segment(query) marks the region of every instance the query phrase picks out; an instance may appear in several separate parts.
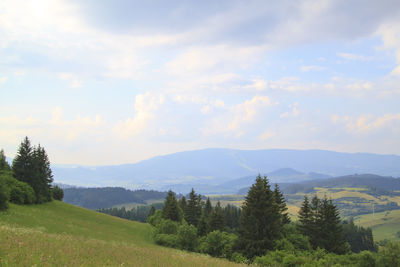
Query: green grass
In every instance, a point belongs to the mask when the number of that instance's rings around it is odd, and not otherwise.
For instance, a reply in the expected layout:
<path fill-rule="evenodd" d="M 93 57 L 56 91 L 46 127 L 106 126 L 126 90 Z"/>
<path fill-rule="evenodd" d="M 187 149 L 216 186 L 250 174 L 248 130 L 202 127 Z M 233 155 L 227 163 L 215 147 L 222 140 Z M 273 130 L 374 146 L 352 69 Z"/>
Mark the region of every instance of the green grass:
<path fill-rule="evenodd" d="M 180 251 L 155 245 L 152 239 L 152 230 L 150 225 L 126 220 L 99 213 L 67 204 L 57 201 L 40 205 L 21 206 L 17 205 L 11 205 L 9 210 L 0 212 L 0 266 L 138 266 L 232 266 L 234 263 L 200 254 Z"/>
<path fill-rule="evenodd" d="M 371 227 L 374 236 L 374 240 L 378 241 L 383 239 L 394 240 L 400 240 L 396 234 L 400 229 L 400 210 L 393 210 L 391 211 L 387 211 L 373 214 L 369 214 L 358 216 L 354 218 L 354 222 L 358 225 L 365 227 Z"/>

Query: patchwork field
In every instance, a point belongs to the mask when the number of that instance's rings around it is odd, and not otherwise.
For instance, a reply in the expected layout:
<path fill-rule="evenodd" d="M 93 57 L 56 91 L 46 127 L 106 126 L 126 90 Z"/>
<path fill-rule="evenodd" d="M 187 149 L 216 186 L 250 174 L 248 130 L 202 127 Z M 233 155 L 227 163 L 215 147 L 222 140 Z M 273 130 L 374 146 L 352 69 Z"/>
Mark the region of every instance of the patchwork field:
<path fill-rule="evenodd" d="M 155 245 L 152 240 L 152 230 L 150 225 L 126 220 L 99 213 L 60 202 L 54 201 L 41 205 L 33 205 L 27 206 L 11 205 L 9 210 L 0 212 L 0 266 L 126 266 L 236 266 L 232 262 L 194 253 L 184 252 Z"/>

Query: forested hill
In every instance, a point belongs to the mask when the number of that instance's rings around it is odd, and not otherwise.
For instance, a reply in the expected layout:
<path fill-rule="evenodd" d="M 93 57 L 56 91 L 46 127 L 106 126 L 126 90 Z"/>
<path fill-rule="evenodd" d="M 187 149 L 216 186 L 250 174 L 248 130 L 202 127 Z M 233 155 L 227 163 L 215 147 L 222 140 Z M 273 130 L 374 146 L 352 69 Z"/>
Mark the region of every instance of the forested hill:
<path fill-rule="evenodd" d="M 168 193 L 164 192 L 160 192 L 151 190 L 137 190 L 133 191 L 129 190 L 119 187 L 106 187 L 104 188 L 68 188 L 64 189 L 64 202 L 75 205 L 83 207 L 90 209 L 94 209 L 107 208 L 120 204 L 132 203 L 145 204 L 146 200 L 155 199 L 164 199 Z"/>
<path fill-rule="evenodd" d="M 286 194 L 293 194 L 299 192 L 305 193 L 309 193 L 313 192 L 315 187 L 340 188 L 368 188 L 372 190 L 379 191 L 385 191 L 381 193 L 389 193 L 400 189 L 400 178 L 386 177 L 373 174 L 355 174 L 353 175 L 349 175 L 331 178 L 308 181 L 303 182 L 299 183 L 281 183 L 279 184 L 282 191 Z M 244 194 L 248 191 L 249 187 L 244 187 L 237 192 L 240 194 Z"/>
<path fill-rule="evenodd" d="M 284 150 L 280 149 L 258 150 L 209 149 L 203 150 L 187 151 L 156 157 L 133 164 L 129 164 L 114 166 L 98 166 L 94 167 L 76 166 L 67 166 L 53 165 L 53 170 L 55 182 L 90 187 L 120 186 L 126 188 L 142 188 L 158 190 L 166 190 L 173 184 L 179 185 L 188 184 L 198 189 L 203 185 L 217 185 L 237 178 L 269 173 L 288 167 L 304 174 L 315 173 L 325 174 L 333 177 L 355 173 L 372 173 L 385 176 L 400 176 L 400 156 L 392 155 L 382 155 L 363 153 L 343 153 L 319 150 Z M 296 179 L 289 182 L 300 182 L 305 180 L 300 175 Z M 292 178 L 296 178 L 294 173 Z"/>

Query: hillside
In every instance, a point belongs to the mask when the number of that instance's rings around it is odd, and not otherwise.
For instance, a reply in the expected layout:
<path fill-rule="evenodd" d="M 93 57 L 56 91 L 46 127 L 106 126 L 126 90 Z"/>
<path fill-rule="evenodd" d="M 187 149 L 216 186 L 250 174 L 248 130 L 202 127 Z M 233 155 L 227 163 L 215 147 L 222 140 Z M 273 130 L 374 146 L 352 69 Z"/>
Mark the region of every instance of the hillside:
<path fill-rule="evenodd" d="M 55 201 L 41 205 L 33 205 L 27 206 L 11 205 L 10 209 L 0 213 L 0 266 L 7 266 L 89 266 L 184 266 L 234 266 L 234 263 L 194 253 L 188 253 L 155 245 L 152 240 L 152 231 L 150 225 L 125 220 Z"/>
<path fill-rule="evenodd" d="M 332 176 L 339 176 L 354 173 L 373 173 L 386 176 L 400 176 L 400 156 L 392 155 L 382 155 L 363 153 L 343 153 L 319 150 L 285 150 L 281 149 L 257 150 L 211 149 L 202 149 L 204 150 L 187 151 L 156 157 L 133 164 L 127 164 L 115 166 L 98 166 L 94 167 L 57 165 L 53 166 L 55 182 L 84 186 L 104 187 L 109 186 L 119 186 L 127 188 L 150 188 L 156 190 L 166 190 L 172 185 L 187 186 L 181 189 L 184 193 L 191 186 L 198 188 L 217 185 L 237 178 L 269 173 L 281 169 L 290 168 L 302 173 L 319 173 Z M 303 179 L 300 174 L 290 173 L 290 180 L 299 182 L 310 179 Z M 273 182 L 282 182 L 280 179 Z"/>

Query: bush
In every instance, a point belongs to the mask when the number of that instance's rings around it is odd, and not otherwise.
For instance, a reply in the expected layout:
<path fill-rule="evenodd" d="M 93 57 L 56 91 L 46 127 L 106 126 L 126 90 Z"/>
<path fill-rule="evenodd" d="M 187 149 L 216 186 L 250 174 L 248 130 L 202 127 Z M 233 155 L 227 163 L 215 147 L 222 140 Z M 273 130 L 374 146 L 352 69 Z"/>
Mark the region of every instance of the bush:
<path fill-rule="evenodd" d="M 177 222 L 167 219 L 161 219 L 157 225 L 156 226 L 156 234 L 172 234 L 176 235 L 178 231 L 179 224 Z"/>
<path fill-rule="evenodd" d="M 378 266 L 386 266 L 391 267 L 391 266 L 395 267 L 400 266 L 400 243 L 396 242 L 390 242 L 384 247 L 381 248 L 379 252 L 378 262 Z"/>
<path fill-rule="evenodd" d="M 246 264 L 248 263 L 248 259 L 242 255 L 242 254 L 238 252 L 234 252 L 232 255 L 230 260 L 236 263 L 242 263 Z"/>
<path fill-rule="evenodd" d="M 191 251 L 195 251 L 194 250 L 197 245 L 197 230 L 195 226 L 185 223 L 181 225 L 180 225 L 178 229 L 177 235 L 177 239 L 179 247 L 179 248 Z"/>
<path fill-rule="evenodd" d="M 147 218 L 147 222 L 153 226 L 155 226 L 159 224 L 161 222 L 162 218 L 162 210 L 156 210 L 154 214 L 151 216 Z"/>
<path fill-rule="evenodd" d="M 0 210 L 6 210 L 8 207 L 8 203 L 9 195 L 8 191 L 3 183 L 2 184 L 0 180 Z"/>
<path fill-rule="evenodd" d="M 155 237 L 155 242 L 160 245 L 170 247 L 177 248 L 178 246 L 178 236 L 173 234 L 156 234 Z"/>
<path fill-rule="evenodd" d="M 20 204 L 31 204 L 35 202 L 36 198 L 35 199 L 35 194 L 33 188 L 28 184 L 24 182 L 19 181 L 13 177 L 11 172 L 2 172 L 0 175 L 0 179 L 1 183 L 5 186 L 9 193 L 9 199 L 11 203 Z"/>
<path fill-rule="evenodd" d="M 53 199 L 57 200 L 62 201 L 62 200 L 64 196 L 64 194 L 63 189 L 62 189 L 58 186 L 56 184 L 56 186 L 52 188 L 52 195 Z"/>
<path fill-rule="evenodd" d="M 202 243 L 200 247 L 201 252 L 207 253 L 211 255 L 210 256 L 231 258 L 232 254 L 232 250 L 233 246 L 237 239 L 237 236 L 234 234 L 229 234 L 226 232 L 222 232 L 218 230 L 217 230 L 210 233 L 204 238 Z"/>

